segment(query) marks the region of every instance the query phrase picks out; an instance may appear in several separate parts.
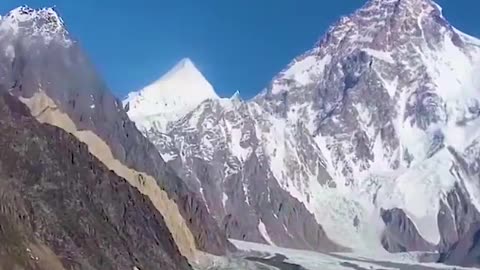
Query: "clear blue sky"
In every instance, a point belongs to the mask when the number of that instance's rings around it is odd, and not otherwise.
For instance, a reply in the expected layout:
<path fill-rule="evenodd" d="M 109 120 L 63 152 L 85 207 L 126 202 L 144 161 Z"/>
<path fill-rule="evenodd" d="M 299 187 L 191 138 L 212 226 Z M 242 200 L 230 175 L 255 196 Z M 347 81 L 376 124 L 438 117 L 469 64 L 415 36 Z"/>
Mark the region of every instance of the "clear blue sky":
<path fill-rule="evenodd" d="M 348 14 L 363 4 L 366 0 L 339 0 L 335 1 L 313 0 L 115 0 L 0 0 L 0 13 L 4 14 L 9 10 L 19 5 L 26 4 L 34 8 L 56 5 L 71 32 L 80 42 L 116 95 L 122 97 L 129 91 L 136 90 L 157 79 L 179 60 L 184 57 L 190 57 L 222 96 L 229 96 L 238 89 L 245 99 L 253 96 L 269 83 L 273 76 L 296 56 L 309 49 L 326 30 L 339 16 Z M 444 13 L 456 27 L 472 35 L 480 36 L 480 0 L 437 0 L 444 8 Z"/>

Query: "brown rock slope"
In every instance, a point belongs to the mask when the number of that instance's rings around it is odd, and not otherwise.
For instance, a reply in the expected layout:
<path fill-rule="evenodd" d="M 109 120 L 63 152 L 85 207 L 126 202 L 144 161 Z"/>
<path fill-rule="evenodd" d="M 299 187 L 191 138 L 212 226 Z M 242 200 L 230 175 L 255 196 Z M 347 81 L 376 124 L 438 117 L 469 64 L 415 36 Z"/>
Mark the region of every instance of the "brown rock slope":
<path fill-rule="evenodd" d="M 167 193 L 158 186 L 154 178 L 146 174 L 136 171 L 126 166 L 114 157 L 108 145 L 98 136 L 90 130 L 86 130 L 80 131 L 68 115 L 60 111 L 53 101 L 47 96 L 41 93 L 37 93 L 30 99 L 19 98 L 27 105 L 31 113 L 39 122 L 49 124 L 60 128 L 73 135 L 88 146 L 88 150 L 102 163 L 119 176 L 123 178 L 151 200 L 154 206 L 162 215 L 169 230 L 172 234 L 173 238 L 181 253 L 191 262 L 198 262 L 198 255 L 195 248 L 195 240 L 180 212 L 177 205 L 173 200 L 169 198 Z"/>
<path fill-rule="evenodd" d="M 27 7 L 20 7 L 0 18 L 0 51 L 8 51 L 8 54 L 0 54 L 0 83 L 12 94 L 28 104 L 33 114 L 43 122 L 54 125 L 74 134 L 79 140 L 87 144 L 90 152 L 106 166 L 148 196 L 163 217 L 183 255 L 193 262 L 197 262 L 196 249 L 222 256 L 234 248 L 228 241 L 224 232 L 220 230 L 201 197 L 192 192 L 183 181 L 163 160 L 155 147 L 136 129 L 135 124 L 131 122 L 118 100 L 110 91 L 81 48 L 78 42 L 71 37 L 59 15 L 52 9 L 35 10 Z"/>
<path fill-rule="evenodd" d="M 41 124 L 32 117 L 27 107 L 9 94 L 1 94 L 0 99 L 0 186 L 0 270 L 21 269 L 129 269 L 191 269 L 187 261 L 180 253 L 162 217 L 148 198 L 141 194 L 127 182 L 105 167 L 102 163 L 89 153 L 87 146 L 63 130 L 46 124 Z"/>

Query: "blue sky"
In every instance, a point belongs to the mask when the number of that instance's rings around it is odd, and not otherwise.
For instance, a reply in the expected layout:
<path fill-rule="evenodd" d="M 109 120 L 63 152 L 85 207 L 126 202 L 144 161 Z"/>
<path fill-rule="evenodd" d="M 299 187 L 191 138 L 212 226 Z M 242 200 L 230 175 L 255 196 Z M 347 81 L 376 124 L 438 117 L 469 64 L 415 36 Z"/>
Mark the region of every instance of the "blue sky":
<path fill-rule="evenodd" d="M 0 13 L 4 14 L 9 10 L 19 5 L 26 4 L 35 8 L 55 5 L 67 24 L 69 30 L 80 42 L 116 95 L 122 97 L 130 91 L 136 90 L 157 79 L 183 57 L 190 57 L 222 96 L 229 96 L 238 90 L 244 98 L 252 97 L 268 84 L 272 77 L 296 56 L 309 49 L 326 30 L 339 16 L 348 14 L 363 4 L 366 0 L 339 0 L 335 1 L 313 0 L 135 0 L 1 0 Z M 458 28 L 472 35 L 480 36 L 480 0 L 438 0 L 447 18 Z"/>

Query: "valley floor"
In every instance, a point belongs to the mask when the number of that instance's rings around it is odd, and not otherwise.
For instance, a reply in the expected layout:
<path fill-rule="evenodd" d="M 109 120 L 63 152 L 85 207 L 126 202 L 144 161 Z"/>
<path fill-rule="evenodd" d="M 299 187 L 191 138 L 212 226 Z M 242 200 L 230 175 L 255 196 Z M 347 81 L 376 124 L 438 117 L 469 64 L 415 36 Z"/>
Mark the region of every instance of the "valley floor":
<path fill-rule="evenodd" d="M 475 268 L 467 268 L 457 267 L 434 263 L 428 263 L 428 257 L 432 262 L 436 256 L 435 254 L 420 254 L 412 253 L 390 254 L 383 254 L 379 256 L 349 253 L 333 253 L 327 254 L 308 251 L 296 250 L 282 248 L 266 245 L 235 240 L 231 240 L 240 251 L 229 258 L 210 258 L 210 266 L 199 268 L 199 270 L 220 270 L 228 269 L 245 270 L 268 270 L 272 269 L 285 270 L 389 270 L 393 269 L 404 270 L 426 270 L 449 269 L 461 270 Z"/>

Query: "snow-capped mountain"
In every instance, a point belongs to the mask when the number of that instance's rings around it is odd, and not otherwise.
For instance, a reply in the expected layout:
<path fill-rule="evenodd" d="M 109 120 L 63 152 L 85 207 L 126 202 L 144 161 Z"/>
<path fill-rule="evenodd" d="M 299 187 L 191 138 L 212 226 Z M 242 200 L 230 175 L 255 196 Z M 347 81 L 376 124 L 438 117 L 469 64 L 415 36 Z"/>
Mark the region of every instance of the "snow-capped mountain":
<path fill-rule="evenodd" d="M 166 74 L 150 85 L 139 91 L 130 93 L 124 101 L 124 105 L 128 110 L 130 118 L 135 121 L 137 127 L 141 130 L 147 131 L 153 128 L 159 131 L 165 132 L 167 128 L 168 123 L 178 120 L 192 110 L 202 102 L 208 99 L 219 99 L 212 86 L 195 66 L 191 60 L 187 58 L 182 60 Z"/>
<path fill-rule="evenodd" d="M 452 157 L 446 148 L 450 146 L 461 152 L 470 140 L 464 134 L 475 137 L 479 85 L 475 77 L 479 63 L 479 49 L 477 41 L 453 28 L 442 16 L 440 8 L 433 1 L 419 0 L 371 1 L 351 16 L 342 18 L 313 49 L 297 59 L 273 81 L 271 86 L 255 99 L 261 106 L 274 115 L 292 123 L 301 122 L 305 125 L 326 159 L 327 169 L 337 184 L 338 189 L 354 190 L 368 195 L 367 203 L 374 199 L 376 208 L 402 208 L 413 221 L 421 236 L 427 241 L 436 245 L 441 241 L 436 218 L 440 207 L 439 198 L 450 190 L 457 179 L 449 170 Z M 282 170 L 275 175 L 283 179 Z"/>
<path fill-rule="evenodd" d="M 53 8 L 33 9 L 27 6 L 22 6 L 10 11 L 7 15 L 0 17 L 3 22 L 0 28 L 0 32 L 16 35 L 20 33 L 28 34 L 33 39 L 38 39 L 48 43 L 55 39 L 57 42 L 61 41 L 64 45 L 68 46 L 72 44 L 73 40 L 69 38 L 68 32 L 65 27 L 64 21 L 62 19 Z"/>
<path fill-rule="evenodd" d="M 298 57 L 274 79 L 268 87 L 252 100 L 228 99 L 206 100 L 178 121 L 171 122 L 167 132 L 160 130 L 144 132 L 193 190 L 203 197 L 209 209 L 230 237 L 282 246 L 317 250 L 408 251 L 436 251 L 448 254 L 451 248 L 474 232 L 479 221 L 478 147 L 480 112 L 480 81 L 476 75 L 480 73 L 480 41 L 456 29 L 445 20 L 439 6 L 431 0 L 370 0 L 356 12 L 339 20 L 311 50 Z"/>

